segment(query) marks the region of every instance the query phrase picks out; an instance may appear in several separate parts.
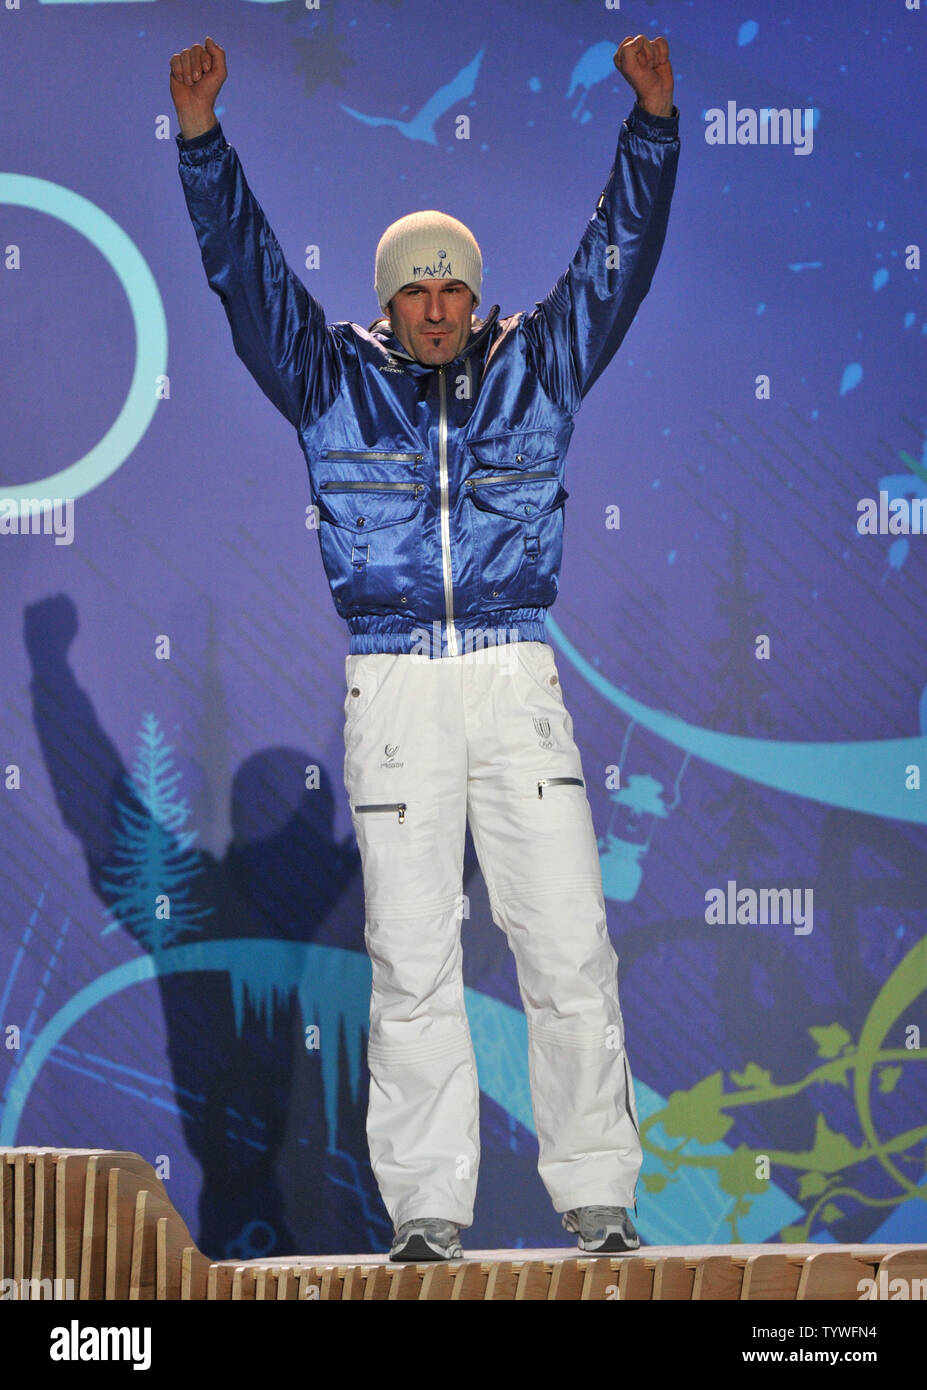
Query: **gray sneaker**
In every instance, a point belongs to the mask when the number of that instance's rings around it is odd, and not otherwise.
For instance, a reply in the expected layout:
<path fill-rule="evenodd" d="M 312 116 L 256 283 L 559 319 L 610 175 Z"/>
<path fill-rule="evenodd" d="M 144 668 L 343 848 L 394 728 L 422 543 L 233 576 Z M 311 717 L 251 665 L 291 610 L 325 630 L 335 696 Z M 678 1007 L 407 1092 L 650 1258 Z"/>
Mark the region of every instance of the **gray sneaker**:
<path fill-rule="evenodd" d="M 459 1239 L 459 1226 L 449 1221 L 437 1218 L 424 1218 L 405 1222 L 396 1231 L 389 1257 L 393 1262 L 415 1262 L 459 1259 L 464 1256 Z"/>
<path fill-rule="evenodd" d="M 568 1211 L 562 1215 L 562 1223 L 565 1230 L 577 1234 L 579 1248 L 585 1251 L 604 1254 L 621 1253 L 639 1249 L 640 1240 L 626 1208 L 614 1206 L 588 1206 Z"/>

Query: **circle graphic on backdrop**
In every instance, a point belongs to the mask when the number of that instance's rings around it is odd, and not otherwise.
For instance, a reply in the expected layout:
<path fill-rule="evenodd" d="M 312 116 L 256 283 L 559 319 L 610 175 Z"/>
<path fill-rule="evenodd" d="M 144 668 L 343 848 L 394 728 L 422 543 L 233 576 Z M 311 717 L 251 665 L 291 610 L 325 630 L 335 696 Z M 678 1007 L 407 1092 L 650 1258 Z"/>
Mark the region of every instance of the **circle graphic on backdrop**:
<path fill-rule="evenodd" d="M 128 458 L 145 433 L 156 410 L 155 380 L 165 372 L 167 361 L 167 326 L 163 305 L 155 278 L 140 251 L 121 227 L 95 203 L 58 184 L 32 176 L 0 173 L 0 203 L 30 208 L 58 219 L 86 238 L 109 263 L 127 296 L 135 329 L 136 349 L 134 370 L 129 390 L 118 416 L 104 436 L 80 459 L 46 478 L 10 485 L 0 484 L 2 497 L 15 500 L 52 496 L 75 499 L 89 493 L 111 476 Z"/>

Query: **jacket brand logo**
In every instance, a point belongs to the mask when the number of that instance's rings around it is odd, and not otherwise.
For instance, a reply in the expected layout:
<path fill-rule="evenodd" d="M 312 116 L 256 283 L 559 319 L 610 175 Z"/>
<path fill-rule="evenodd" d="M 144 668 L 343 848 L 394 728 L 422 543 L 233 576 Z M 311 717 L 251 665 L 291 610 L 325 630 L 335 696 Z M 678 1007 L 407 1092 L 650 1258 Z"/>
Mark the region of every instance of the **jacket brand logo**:
<path fill-rule="evenodd" d="M 554 746 L 550 737 L 551 731 L 550 719 L 533 717 L 533 727 L 539 738 L 539 746 L 547 748 Z"/>
<path fill-rule="evenodd" d="M 390 745 L 388 744 L 384 746 L 385 758 L 379 765 L 382 768 L 391 769 L 404 767 L 404 763 L 396 760 L 395 756 L 398 751 L 399 745 Z"/>
<path fill-rule="evenodd" d="M 379 369 L 380 371 L 385 373 L 404 374 L 404 368 L 396 363 L 394 360 L 390 360 L 387 364 L 382 365 Z"/>

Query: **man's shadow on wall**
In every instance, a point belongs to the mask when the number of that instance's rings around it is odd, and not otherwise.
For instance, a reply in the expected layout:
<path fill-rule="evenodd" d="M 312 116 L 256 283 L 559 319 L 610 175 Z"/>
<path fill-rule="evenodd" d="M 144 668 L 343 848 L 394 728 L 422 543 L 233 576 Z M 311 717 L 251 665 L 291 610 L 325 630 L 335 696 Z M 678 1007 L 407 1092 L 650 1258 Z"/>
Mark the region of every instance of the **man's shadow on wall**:
<path fill-rule="evenodd" d="M 25 609 L 24 637 L 34 673 L 31 685 L 35 725 L 61 816 L 83 846 L 91 887 L 117 923 L 143 948 L 220 940 L 277 940 L 334 945 L 363 952 L 364 907 L 359 858 L 353 835 L 340 844 L 334 837 L 335 802 L 330 776 L 321 768 L 318 789 L 306 789 L 307 755 L 291 748 L 268 748 L 248 758 L 235 772 L 231 794 L 232 839 L 223 858 L 190 845 L 153 818 L 68 663 L 68 651 L 79 627 L 76 607 L 67 595 L 55 595 Z M 202 1168 L 197 1243 L 211 1258 L 244 1258 L 296 1252 L 307 1239 L 318 1249 L 370 1249 L 373 1238 L 387 1244 L 391 1229 L 369 1171 L 365 1126 L 367 1075 L 363 1064 L 355 1100 L 345 1077 L 344 1038 L 339 1039 L 338 1150 L 370 1200 L 326 1201 L 326 1131 L 319 1057 L 308 1052 L 296 994 L 271 999 L 264 1017 L 247 1001 L 237 1021 L 227 972 L 210 971 L 158 975 L 176 1101 L 188 1149 Z M 280 1187 L 278 1161 L 299 1132 L 297 1210 Z M 159 873 L 175 917 L 166 921 L 143 909 Z M 117 891 L 120 865 L 123 891 L 135 872 L 140 893 Z M 145 862 L 146 845 L 152 882 L 147 885 Z"/>

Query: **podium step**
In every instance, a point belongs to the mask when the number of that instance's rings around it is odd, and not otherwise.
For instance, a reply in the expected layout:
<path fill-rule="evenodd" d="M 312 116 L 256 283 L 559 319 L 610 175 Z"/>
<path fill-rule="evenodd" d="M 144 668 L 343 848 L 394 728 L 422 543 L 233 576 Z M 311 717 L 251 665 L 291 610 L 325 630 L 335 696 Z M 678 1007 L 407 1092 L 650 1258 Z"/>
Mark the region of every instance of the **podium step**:
<path fill-rule="evenodd" d="M 527 1301 L 859 1301 L 864 1298 L 927 1298 L 927 1247 L 912 1245 L 746 1245 L 644 1248 L 626 1256 L 594 1257 L 562 1249 L 471 1251 L 460 1261 L 393 1266 L 385 1254 L 295 1256 L 247 1261 L 212 1261 L 198 1250 L 152 1166 L 133 1152 L 43 1148 L 0 1148 L 0 1297 L 8 1299 L 150 1300 Z"/>

